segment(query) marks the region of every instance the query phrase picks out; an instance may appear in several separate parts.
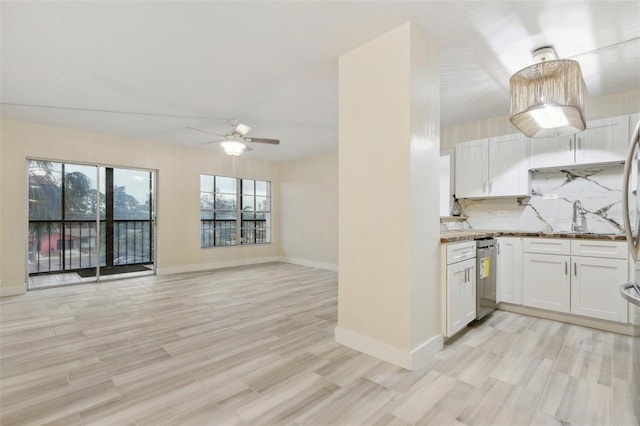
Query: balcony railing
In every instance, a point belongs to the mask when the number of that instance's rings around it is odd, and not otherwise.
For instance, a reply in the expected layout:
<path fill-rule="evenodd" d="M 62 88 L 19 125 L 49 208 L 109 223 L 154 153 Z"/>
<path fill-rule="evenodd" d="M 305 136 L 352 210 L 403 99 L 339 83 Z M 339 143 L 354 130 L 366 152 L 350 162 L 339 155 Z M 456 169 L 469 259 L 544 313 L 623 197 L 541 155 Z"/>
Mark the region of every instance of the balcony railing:
<path fill-rule="evenodd" d="M 241 229 L 239 234 L 237 227 L 237 221 L 234 219 L 226 219 L 222 220 L 201 220 L 201 247 L 226 246 L 242 244 L 262 244 L 270 242 L 270 230 L 267 226 L 267 220 L 243 220 Z"/>
<path fill-rule="evenodd" d="M 105 236 L 105 221 L 100 221 L 100 241 L 98 241 L 98 234 L 95 221 L 29 221 L 29 242 L 28 253 L 29 273 L 34 274 L 50 272 L 71 271 L 89 268 L 94 268 L 99 264 L 101 268 L 107 266 Z M 122 265 L 153 262 L 153 233 L 152 222 L 148 220 L 114 220 L 113 225 L 113 258 L 110 263 L 114 265 Z"/>

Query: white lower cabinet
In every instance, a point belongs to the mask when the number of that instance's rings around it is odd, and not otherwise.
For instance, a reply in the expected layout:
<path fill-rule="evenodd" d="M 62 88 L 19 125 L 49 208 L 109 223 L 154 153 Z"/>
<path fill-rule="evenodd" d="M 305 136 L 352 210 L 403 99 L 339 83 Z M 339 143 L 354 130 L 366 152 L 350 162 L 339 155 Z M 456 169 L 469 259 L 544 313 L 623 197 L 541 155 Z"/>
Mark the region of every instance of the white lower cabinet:
<path fill-rule="evenodd" d="M 573 267 L 573 275 L 571 279 L 571 313 L 618 322 L 627 322 L 627 303 L 618 293 L 618 289 L 621 284 L 627 282 L 628 270 L 628 264 L 626 260 L 583 257 L 572 257 Z"/>
<path fill-rule="evenodd" d="M 570 311 L 570 301 L 571 293 L 569 267 L 570 257 L 563 255 L 544 254 L 534 253 L 523 253 L 523 305 L 538 308 L 569 313 Z"/>
<path fill-rule="evenodd" d="M 447 266 L 447 328 L 446 332 L 447 336 L 452 336 L 476 318 L 476 259 L 474 258 L 451 264 Z"/>
<path fill-rule="evenodd" d="M 471 241 L 446 244 L 441 247 L 442 261 L 441 269 L 442 275 L 442 291 L 443 309 L 442 313 L 443 333 L 446 337 L 451 337 L 476 318 L 476 241 Z"/>
<path fill-rule="evenodd" d="M 618 295 L 618 286 L 628 281 L 628 266 L 625 242 L 619 242 L 592 240 L 571 240 L 569 245 L 567 240 L 525 239 L 523 245 L 524 250 L 522 268 L 523 282 L 523 295 L 522 304 L 526 306 L 626 323 L 628 319 L 627 302 Z"/>
<path fill-rule="evenodd" d="M 520 305 L 522 304 L 522 242 L 521 238 L 507 237 L 498 237 L 497 286 L 498 302 L 503 302 Z"/>

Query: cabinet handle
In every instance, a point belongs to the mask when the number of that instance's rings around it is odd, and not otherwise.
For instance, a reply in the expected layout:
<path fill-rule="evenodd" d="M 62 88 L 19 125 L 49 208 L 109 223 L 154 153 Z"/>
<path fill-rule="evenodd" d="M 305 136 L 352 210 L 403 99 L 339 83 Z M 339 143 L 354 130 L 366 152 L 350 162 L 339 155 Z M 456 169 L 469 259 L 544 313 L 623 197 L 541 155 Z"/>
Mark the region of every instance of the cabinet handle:
<path fill-rule="evenodd" d="M 577 141 L 578 147 L 577 149 L 581 149 L 581 137 L 577 137 Z"/>
<path fill-rule="evenodd" d="M 464 282 L 468 282 L 468 268 L 465 268 Z"/>
<path fill-rule="evenodd" d="M 492 191 L 492 182 L 489 182 L 489 193 L 493 192 Z"/>
<path fill-rule="evenodd" d="M 483 182 L 482 192 L 484 195 L 486 188 L 486 182 Z"/>
<path fill-rule="evenodd" d="M 569 138 L 569 151 L 572 151 L 572 138 Z"/>
<path fill-rule="evenodd" d="M 574 262 L 574 276 L 578 277 L 577 276 L 577 264 L 578 263 Z"/>
<path fill-rule="evenodd" d="M 565 261 L 565 275 L 567 275 L 568 271 L 568 262 Z"/>

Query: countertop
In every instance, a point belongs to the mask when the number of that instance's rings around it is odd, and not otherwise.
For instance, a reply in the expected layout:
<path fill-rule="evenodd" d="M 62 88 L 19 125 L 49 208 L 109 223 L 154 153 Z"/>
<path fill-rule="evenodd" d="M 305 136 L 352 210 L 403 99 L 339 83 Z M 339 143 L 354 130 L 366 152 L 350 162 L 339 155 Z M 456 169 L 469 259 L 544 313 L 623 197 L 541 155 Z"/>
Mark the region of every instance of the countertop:
<path fill-rule="evenodd" d="M 453 230 L 451 231 L 444 231 L 440 233 L 440 243 L 447 243 L 472 240 L 481 238 L 506 236 L 507 237 L 527 237 L 550 238 L 583 239 L 605 240 L 614 241 L 626 241 L 626 235 L 621 233 L 617 234 L 576 233 L 570 232 L 534 232 L 512 231 L 469 230 Z"/>

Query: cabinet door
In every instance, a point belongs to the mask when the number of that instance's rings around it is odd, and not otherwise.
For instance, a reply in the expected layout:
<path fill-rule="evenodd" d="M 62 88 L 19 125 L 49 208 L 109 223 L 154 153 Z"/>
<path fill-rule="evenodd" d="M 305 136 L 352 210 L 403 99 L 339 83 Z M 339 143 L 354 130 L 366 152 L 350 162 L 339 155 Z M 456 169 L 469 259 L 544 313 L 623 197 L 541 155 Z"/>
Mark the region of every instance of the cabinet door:
<path fill-rule="evenodd" d="M 529 171 L 528 140 L 521 134 L 516 134 L 512 135 L 502 136 L 489 139 L 489 182 L 488 187 L 489 195 L 494 196 L 516 196 L 520 195 L 525 196 L 529 194 Z"/>
<path fill-rule="evenodd" d="M 585 131 L 576 135 L 576 164 L 585 164 L 615 161 L 624 161 L 625 159 L 628 142 L 628 116 L 622 116 L 587 122 L 587 127 Z"/>
<path fill-rule="evenodd" d="M 461 309 L 463 322 L 464 326 L 476 319 L 476 259 L 467 260 L 468 274 L 467 281 L 461 291 Z"/>
<path fill-rule="evenodd" d="M 498 239 L 498 262 L 497 281 L 498 301 L 520 305 L 522 304 L 522 240 L 519 238 L 502 237 Z"/>
<path fill-rule="evenodd" d="M 575 161 L 574 150 L 574 135 L 564 136 L 546 138 L 532 138 L 529 140 L 530 162 L 530 169 L 550 167 L 573 165 Z"/>
<path fill-rule="evenodd" d="M 572 257 L 571 306 L 571 313 L 613 321 L 627 322 L 627 302 L 619 294 L 619 285 L 628 281 L 628 265 L 627 260 L 583 257 Z"/>
<path fill-rule="evenodd" d="M 455 166 L 455 193 L 458 198 L 477 197 L 487 196 L 488 192 L 488 139 L 484 139 L 474 141 L 464 142 L 456 144 Z"/>
<path fill-rule="evenodd" d="M 545 254 L 523 253 L 523 305 L 549 310 L 570 313 L 570 279 L 569 270 L 570 256 L 562 255 L 549 255 Z"/>
<path fill-rule="evenodd" d="M 475 318 L 475 258 L 453 264 L 447 266 L 447 324 L 446 328 L 448 337 L 453 335 L 464 327 Z"/>

